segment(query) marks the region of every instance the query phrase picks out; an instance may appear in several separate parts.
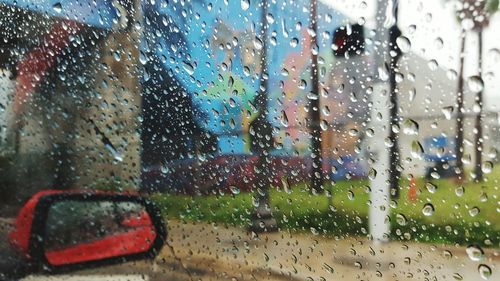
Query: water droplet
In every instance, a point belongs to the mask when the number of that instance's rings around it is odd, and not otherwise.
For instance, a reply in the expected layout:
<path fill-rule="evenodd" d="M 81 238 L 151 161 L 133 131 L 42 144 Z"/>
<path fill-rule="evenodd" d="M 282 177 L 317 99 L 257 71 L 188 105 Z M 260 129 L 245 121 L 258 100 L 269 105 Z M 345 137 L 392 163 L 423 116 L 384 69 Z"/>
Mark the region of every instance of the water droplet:
<path fill-rule="evenodd" d="M 313 235 L 319 235 L 319 233 L 317 229 L 313 227 L 310 227 L 310 230 Z"/>
<path fill-rule="evenodd" d="M 479 200 L 480 198 L 480 202 L 484 202 L 488 201 L 488 195 L 484 192 L 483 191 L 480 195 Z"/>
<path fill-rule="evenodd" d="M 484 83 L 481 77 L 480 77 L 476 75 L 468 78 L 467 83 L 469 88 L 472 92 L 477 93 L 483 90 L 484 86 Z"/>
<path fill-rule="evenodd" d="M 438 60 L 433 59 L 429 61 L 428 64 L 429 69 L 433 71 L 437 70 L 439 65 L 437 61 Z"/>
<path fill-rule="evenodd" d="M 469 210 L 469 214 L 471 217 L 475 217 L 476 216 L 480 213 L 480 209 L 478 207 L 474 207 L 470 209 Z"/>
<path fill-rule="evenodd" d="M 415 100 L 416 94 L 416 90 L 417 89 L 413 88 L 409 90 L 409 101 L 412 102 L 413 102 L 414 98 Z"/>
<path fill-rule="evenodd" d="M 270 13 L 269 12 L 266 16 L 266 19 L 269 24 L 273 24 L 275 20 L 274 17 L 275 16 Z"/>
<path fill-rule="evenodd" d="M 444 42 L 442 38 L 438 37 L 434 40 L 434 42 L 436 49 L 442 49 L 444 44 Z"/>
<path fill-rule="evenodd" d="M 350 129 L 348 133 L 349 135 L 355 137 L 359 135 L 359 131 L 358 130 L 353 128 L 354 129 Z"/>
<path fill-rule="evenodd" d="M 399 225 L 403 226 L 407 224 L 407 218 L 402 214 L 397 214 L 396 217 L 396 221 Z"/>
<path fill-rule="evenodd" d="M 288 127 L 289 125 L 289 121 L 285 111 L 283 109 L 281 112 L 280 120 L 281 124 L 285 127 Z"/>
<path fill-rule="evenodd" d="M 394 143 L 391 139 L 387 137 L 387 138 L 384 139 L 384 145 L 387 147 L 391 147 L 395 144 Z"/>
<path fill-rule="evenodd" d="M 191 63 L 187 62 L 183 62 L 182 67 L 183 65 L 183 69 L 190 75 L 193 75 L 195 70 L 195 69 Z"/>
<path fill-rule="evenodd" d="M 455 81 L 457 79 L 458 75 L 458 74 L 455 70 L 451 69 L 449 69 L 446 73 L 448 79 L 453 80 L 451 81 Z"/>
<path fill-rule="evenodd" d="M 52 7 L 55 12 L 57 13 L 61 13 L 62 11 L 62 4 L 60 2 L 56 2 Z"/>
<path fill-rule="evenodd" d="M 427 190 L 431 193 L 435 193 L 437 189 L 437 186 L 429 182 L 427 182 L 426 185 Z"/>
<path fill-rule="evenodd" d="M 334 271 L 333 267 L 332 267 L 329 265 L 325 263 L 323 265 L 326 271 L 332 274 L 334 273 Z"/>
<path fill-rule="evenodd" d="M 143 65 L 144 65 L 148 62 L 148 58 L 147 55 L 146 55 L 141 51 L 139 55 L 139 62 Z"/>
<path fill-rule="evenodd" d="M 417 26 L 413 24 L 408 26 L 408 30 L 409 34 L 412 34 L 416 31 L 417 27 Z"/>
<path fill-rule="evenodd" d="M 453 276 L 454 279 L 459 281 L 463 280 L 463 277 L 458 273 L 454 273 Z"/>
<path fill-rule="evenodd" d="M 375 179 L 377 175 L 377 171 L 373 168 L 370 168 L 369 173 L 368 171 L 368 175 L 369 179 L 373 180 Z"/>
<path fill-rule="evenodd" d="M 348 199 L 352 201 L 353 199 L 354 201 L 355 196 L 354 192 L 350 190 L 349 190 L 347 194 Z"/>
<path fill-rule="evenodd" d="M 500 50 L 496 48 L 494 48 L 490 50 L 489 49 L 488 56 L 492 57 L 490 59 L 495 62 L 498 62 L 500 59 Z"/>
<path fill-rule="evenodd" d="M 406 53 L 410 51 L 411 49 L 411 43 L 409 39 L 407 37 L 403 36 L 399 36 L 396 40 L 396 43 L 400 50 L 404 53 Z"/>
<path fill-rule="evenodd" d="M 250 5 L 250 0 L 241 0 L 241 7 L 243 11 L 245 11 L 249 9 Z"/>
<path fill-rule="evenodd" d="M 282 25 L 282 30 L 283 36 L 284 38 L 288 38 L 288 34 L 289 35 L 287 30 L 285 18 L 284 20 L 283 18 L 282 22 L 281 27 Z"/>
<path fill-rule="evenodd" d="M 253 42 L 255 49 L 260 50 L 263 48 L 263 43 L 261 39 L 257 37 L 255 37 L 253 41 Z"/>
<path fill-rule="evenodd" d="M 286 193 L 290 194 L 291 192 L 290 184 L 288 178 L 284 177 L 281 180 L 283 189 Z"/>
<path fill-rule="evenodd" d="M 421 159 L 423 156 L 424 150 L 420 142 L 415 140 L 413 140 L 411 146 L 411 155 L 416 158 L 419 159 Z"/>
<path fill-rule="evenodd" d="M 453 257 L 453 253 L 452 255 L 451 251 L 448 250 L 444 250 L 443 253 L 443 257 L 445 257 L 447 259 L 451 259 Z"/>
<path fill-rule="evenodd" d="M 404 76 L 403 74 L 398 72 L 399 73 L 395 73 L 395 79 L 396 83 L 400 83 L 404 81 Z"/>
<path fill-rule="evenodd" d="M 166 165 L 161 165 L 160 170 L 161 173 L 163 174 L 167 174 L 170 170 L 168 166 Z"/>
<path fill-rule="evenodd" d="M 493 167 L 493 163 L 489 161 L 487 161 L 483 163 L 481 169 L 483 172 L 483 173 L 487 174 L 492 172 Z"/>
<path fill-rule="evenodd" d="M 366 135 L 369 137 L 373 137 L 375 133 L 375 131 L 373 129 L 369 128 L 366 130 Z"/>
<path fill-rule="evenodd" d="M 411 119 L 406 119 L 403 123 L 403 133 L 407 135 L 418 135 L 419 126 L 417 122 Z"/>
<path fill-rule="evenodd" d="M 119 152 L 110 144 L 105 144 L 105 147 L 111 154 L 116 161 L 121 162 L 123 161 L 123 157 L 120 152 Z"/>
<path fill-rule="evenodd" d="M 387 64 L 385 62 L 384 65 L 379 67 L 378 68 L 378 73 L 380 80 L 385 81 L 387 81 L 389 78 L 389 68 Z"/>
<path fill-rule="evenodd" d="M 383 24 L 383 25 L 385 28 L 389 28 L 395 24 L 396 20 L 394 13 L 395 11 L 393 7 L 393 2 L 391 1 L 392 2 L 387 2 L 389 3 L 386 7 L 385 16 L 385 20 Z"/>
<path fill-rule="evenodd" d="M 329 126 L 327 121 L 325 120 L 321 120 L 320 123 L 320 127 L 323 131 L 327 131 Z"/>
<path fill-rule="evenodd" d="M 322 112 L 325 116 L 329 116 L 331 112 L 330 113 L 330 109 L 326 104 L 323 108 Z"/>
<path fill-rule="evenodd" d="M 459 186 L 455 188 L 455 194 L 459 197 L 463 196 L 463 195 L 465 191 L 464 187 L 463 186 Z"/>
<path fill-rule="evenodd" d="M 442 107 L 442 112 L 447 120 L 451 120 L 452 114 L 454 110 L 454 107 L 452 106 Z"/>
<path fill-rule="evenodd" d="M 431 216 L 433 215 L 435 210 L 433 205 L 429 203 L 426 203 L 423 208 L 422 211 L 422 213 L 426 216 Z"/>
<path fill-rule="evenodd" d="M 121 56 L 120 52 L 116 51 L 113 53 L 113 56 L 115 60 L 115 61 L 119 62 L 121 60 Z"/>
<path fill-rule="evenodd" d="M 232 194 L 236 195 L 240 193 L 240 189 L 238 187 L 234 186 L 229 186 L 229 188 Z"/>
<path fill-rule="evenodd" d="M 434 179 L 440 179 L 440 174 L 438 172 L 434 171 L 432 172 L 431 173 L 431 177 Z"/>
<path fill-rule="evenodd" d="M 492 273 L 492 271 L 490 267 L 484 264 L 480 264 L 478 268 L 478 271 L 482 279 L 487 280 L 491 277 Z"/>

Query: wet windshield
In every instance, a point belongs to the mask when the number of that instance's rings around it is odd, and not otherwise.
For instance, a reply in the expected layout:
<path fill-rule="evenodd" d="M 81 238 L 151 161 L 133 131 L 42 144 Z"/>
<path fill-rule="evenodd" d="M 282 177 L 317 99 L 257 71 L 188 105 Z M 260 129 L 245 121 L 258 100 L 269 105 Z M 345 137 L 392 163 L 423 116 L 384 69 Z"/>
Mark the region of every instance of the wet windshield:
<path fill-rule="evenodd" d="M 74 272 L 70 275 L 99 274 L 145 276 L 151 280 L 492 280 L 499 278 L 500 219 L 499 180 L 500 119 L 499 114 L 500 29 L 499 0 L 442 0 L 438 1 L 398 0 L 261 0 L 66 0 L 0 0 L 0 223 L 2 248 L 12 248 L 6 238 L 22 205 L 39 190 L 95 190 L 113 193 L 138 192 L 158 206 L 168 226 L 167 244 L 156 258 Z M 98 235 L 89 221 L 107 222 L 105 211 L 95 215 L 85 202 L 70 203 L 57 221 L 49 221 L 47 231 Z M 80 218 L 82 225 L 76 223 L 81 212 L 93 218 Z"/>

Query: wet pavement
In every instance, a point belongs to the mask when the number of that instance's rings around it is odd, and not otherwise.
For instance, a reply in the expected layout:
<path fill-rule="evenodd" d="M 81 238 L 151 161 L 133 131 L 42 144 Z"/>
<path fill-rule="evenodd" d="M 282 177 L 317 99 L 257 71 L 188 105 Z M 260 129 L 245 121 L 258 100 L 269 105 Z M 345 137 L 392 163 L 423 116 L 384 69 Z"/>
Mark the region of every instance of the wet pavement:
<path fill-rule="evenodd" d="M 145 274 L 151 281 L 160 280 L 345 280 L 384 280 L 388 281 L 405 280 L 486 280 L 485 265 L 492 270 L 489 280 L 500 280 L 500 249 L 484 249 L 484 255 L 475 256 L 474 260 L 469 257 L 464 246 L 392 242 L 376 245 L 364 238 L 356 238 L 338 239 L 305 233 L 294 233 L 287 231 L 255 235 L 239 228 L 201 222 L 196 224 L 175 221 L 169 223 L 169 243 L 172 247 L 166 246 L 155 261 L 143 261 L 97 269 L 81 271 L 77 274 Z"/>

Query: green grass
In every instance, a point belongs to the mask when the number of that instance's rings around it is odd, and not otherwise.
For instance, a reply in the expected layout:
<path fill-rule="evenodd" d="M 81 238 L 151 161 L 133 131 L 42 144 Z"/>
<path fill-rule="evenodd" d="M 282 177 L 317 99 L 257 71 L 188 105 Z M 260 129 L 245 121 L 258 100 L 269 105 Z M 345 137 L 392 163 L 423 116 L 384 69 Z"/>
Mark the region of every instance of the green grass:
<path fill-rule="evenodd" d="M 392 240 L 408 240 L 424 242 L 466 244 L 473 243 L 485 246 L 499 247 L 500 231 L 499 192 L 500 169 L 495 169 L 484 183 L 467 183 L 463 185 L 465 192 L 462 196 L 457 196 L 455 190 L 458 185 L 449 179 L 432 180 L 437 189 L 434 193 L 429 192 L 425 186 L 425 179 L 417 179 L 418 197 L 417 202 L 409 202 L 408 197 L 408 180 L 401 180 L 401 198 L 391 203 L 391 218 Z M 324 194 L 312 196 L 305 184 L 295 185 L 289 193 L 274 187 L 270 194 L 273 213 L 280 227 L 297 231 L 306 231 L 315 234 L 323 234 L 340 237 L 353 235 L 364 236 L 368 235 L 369 180 L 351 180 L 338 182 L 326 187 L 332 191 L 332 206 L 330 206 L 330 199 Z M 229 194 L 196 197 L 167 194 L 157 194 L 153 197 L 167 217 L 195 221 L 219 222 L 234 225 L 245 226 L 249 223 L 253 209 L 251 193 L 242 193 L 237 195 Z M 431 203 L 435 209 L 434 215 L 426 216 L 421 212 L 425 203 Z M 468 211 L 475 206 L 481 211 L 473 217 Z M 407 222 L 396 219 L 397 214 L 404 216 Z"/>
<path fill-rule="evenodd" d="M 451 180 L 434 180 L 433 182 L 438 188 L 435 193 L 429 192 L 425 187 L 426 181 L 422 180 L 417 181 L 420 192 L 417 202 L 413 203 L 401 199 L 393 212 L 402 214 L 408 218 L 408 223 L 403 226 L 393 223 L 394 227 L 398 227 L 406 233 L 412 233 L 418 241 L 426 241 L 456 243 L 462 244 L 475 243 L 486 246 L 499 246 L 500 230 L 499 196 L 500 192 L 499 186 L 500 170 L 496 169 L 494 174 L 490 175 L 487 181 L 480 183 L 467 183 L 462 185 L 466 192 L 461 196 L 457 195 L 455 191 L 460 185 Z M 433 204 L 435 211 L 432 216 L 425 216 L 421 211 L 425 203 Z M 469 211 L 474 208 L 479 208 L 479 213 L 475 216 Z M 403 193 L 402 198 L 407 198 L 407 187 Z M 405 239 L 399 235 L 399 239 Z"/>

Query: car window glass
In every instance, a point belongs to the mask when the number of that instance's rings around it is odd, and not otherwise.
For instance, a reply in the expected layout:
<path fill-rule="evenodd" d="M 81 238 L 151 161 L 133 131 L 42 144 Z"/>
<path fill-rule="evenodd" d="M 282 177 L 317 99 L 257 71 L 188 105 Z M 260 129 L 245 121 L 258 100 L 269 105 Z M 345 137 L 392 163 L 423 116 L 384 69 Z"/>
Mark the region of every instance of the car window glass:
<path fill-rule="evenodd" d="M 500 217 L 498 152 L 500 148 L 499 117 L 500 25 L 499 0 L 260 0 L 65 0 L 0 0 L 0 232 L 8 236 L 20 207 L 39 190 L 88 190 L 113 193 L 136 192 L 149 199 L 159 208 L 168 228 L 167 243 L 156 259 L 120 267 L 73 274 L 125 272 L 143 274 L 152 280 L 289 280 L 499 280 Z M 97 240 L 115 233 L 127 233 L 146 221 L 140 206 L 73 201 L 56 204 L 48 214 L 46 247 L 57 249 Z"/>

